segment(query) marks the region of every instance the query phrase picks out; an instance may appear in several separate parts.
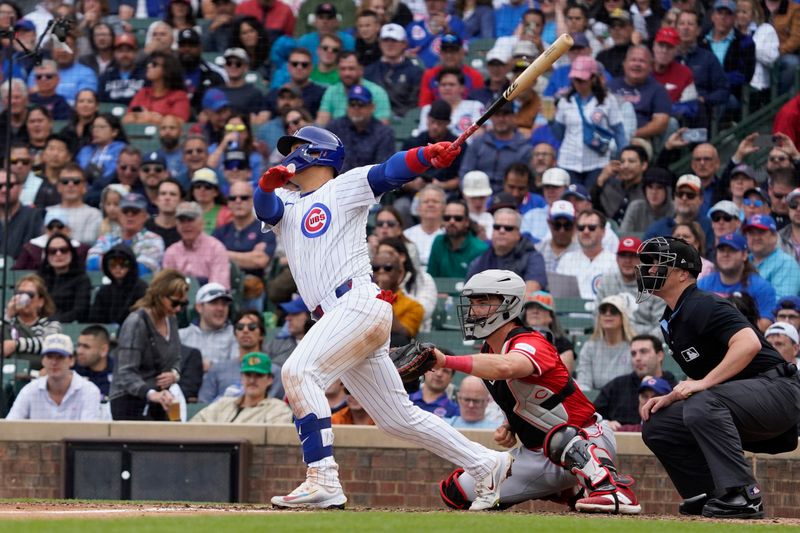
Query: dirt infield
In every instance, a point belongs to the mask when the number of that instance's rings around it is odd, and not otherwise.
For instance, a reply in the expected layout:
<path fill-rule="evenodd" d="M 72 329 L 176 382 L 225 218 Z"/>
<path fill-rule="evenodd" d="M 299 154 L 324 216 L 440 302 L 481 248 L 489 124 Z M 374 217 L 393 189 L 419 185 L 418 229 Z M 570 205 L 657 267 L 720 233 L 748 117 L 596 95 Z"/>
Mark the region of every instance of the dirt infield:
<path fill-rule="evenodd" d="M 194 516 L 201 514 L 224 516 L 240 514 L 247 515 L 296 513 L 304 511 L 274 509 L 268 504 L 213 504 L 172 502 L 163 504 L 155 502 L 91 502 L 87 501 L 41 500 L 43 501 L 0 502 L 0 520 L 16 520 L 80 518 L 87 519 L 168 516 Z M 450 510 L 425 510 L 411 509 L 354 507 L 349 509 L 345 513 L 376 511 L 403 513 L 431 514 L 458 513 Z M 643 514 L 638 517 L 617 517 L 622 520 L 675 521 L 713 522 L 709 519 L 668 515 Z M 800 519 L 780 518 L 767 518 L 759 521 L 732 520 L 715 520 L 727 524 L 753 524 L 793 526 L 800 527 Z M 551 513 L 545 512 L 533 513 L 509 510 L 503 514 L 531 514 L 557 516 L 577 515 L 573 513 Z M 334 513 L 342 511 L 329 511 Z"/>

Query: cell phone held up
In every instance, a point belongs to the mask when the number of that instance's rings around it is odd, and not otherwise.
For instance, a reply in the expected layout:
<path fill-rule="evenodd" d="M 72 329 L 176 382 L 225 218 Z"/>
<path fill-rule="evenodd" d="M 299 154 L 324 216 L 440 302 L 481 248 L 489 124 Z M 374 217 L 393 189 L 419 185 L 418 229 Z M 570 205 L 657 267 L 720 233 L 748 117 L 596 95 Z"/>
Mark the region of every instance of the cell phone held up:
<path fill-rule="evenodd" d="M 683 141 L 691 144 L 707 142 L 708 138 L 708 133 L 706 128 L 688 128 L 680 135 Z"/>
<path fill-rule="evenodd" d="M 779 138 L 776 136 L 768 134 L 759 134 L 754 141 L 754 144 L 759 150 L 772 148 L 773 146 L 778 144 Z"/>

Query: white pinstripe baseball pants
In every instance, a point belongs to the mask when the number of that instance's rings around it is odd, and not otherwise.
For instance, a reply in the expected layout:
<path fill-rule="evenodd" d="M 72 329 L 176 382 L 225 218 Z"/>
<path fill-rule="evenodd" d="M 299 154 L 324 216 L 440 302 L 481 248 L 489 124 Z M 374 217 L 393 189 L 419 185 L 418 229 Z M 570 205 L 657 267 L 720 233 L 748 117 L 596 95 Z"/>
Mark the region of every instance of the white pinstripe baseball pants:
<path fill-rule="evenodd" d="M 480 445 L 469 440 L 438 417 L 415 406 L 410 401 L 397 371 L 388 355 L 389 339 L 392 317 L 391 305 L 376 298 L 379 290 L 373 283 L 369 283 L 352 289 L 335 302 L 299 343 L 283 367 L 282 380 L 288 399 L 296 417 L 301 418 L 312 413 L 320 419 L 331 417 L 331 411 L 323 391 L 337 379 L 341 379 L 347 388 L 361 403 L 379 428 L 393 436 L 419 444 L 437 455 L 462 467 L 474 477 L 481 478 L 489 474 L 495 463 L 495 453 Z"/>

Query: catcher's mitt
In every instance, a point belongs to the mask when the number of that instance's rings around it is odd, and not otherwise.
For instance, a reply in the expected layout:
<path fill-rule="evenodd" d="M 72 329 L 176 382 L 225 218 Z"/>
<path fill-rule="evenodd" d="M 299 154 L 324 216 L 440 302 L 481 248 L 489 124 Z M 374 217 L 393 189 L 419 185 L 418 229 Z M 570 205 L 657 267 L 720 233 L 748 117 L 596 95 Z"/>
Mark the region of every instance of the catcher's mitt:
<path fill-rule="evenodd" d="M 424 343 L 414 342 L 403 346 L 395 347 L 390 350 L 389 354 L 401 378 L 404 383 L 410 383 L 416 381 L 421 376 L 433 368 L 436 362 L 436 357 L 433 350 L 437 347 L 430 343 Z"/>

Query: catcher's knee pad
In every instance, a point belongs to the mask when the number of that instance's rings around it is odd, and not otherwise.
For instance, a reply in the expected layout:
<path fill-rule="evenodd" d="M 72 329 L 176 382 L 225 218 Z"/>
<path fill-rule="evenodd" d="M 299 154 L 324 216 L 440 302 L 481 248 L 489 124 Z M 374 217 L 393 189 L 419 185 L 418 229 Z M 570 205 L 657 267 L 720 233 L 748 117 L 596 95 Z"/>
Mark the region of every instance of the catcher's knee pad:
<path fill-rule="evenodd" d="M 330 417 L 320 419 L 313 413 L 299 419 L 295 419 L 296 428 L 301 441 L 304 463 L 309 464 L 333 455 L 333 436 Z"/>
<path fill-rule="evenodd" d="M 458 510 L 468 510 L 471 504 L 458 481 L 459 476 L 464 472 L 464 468 L 458 468 L 451 473 L 448 477 L 440 482 L 440 495 L 444 503 L 450 508 Z"/>
<path fill-rule="evenodd" d="M 553 427 L 545 438 L 544 451 L 549 460 L 576 475 L 579 483 L 584 487 L 590 490 L 596 490 L 606 486 L 613 490 L 616 482 L 611 470 L 616 471 L 608 453 L 591 442 L 583 429 L 567 424 L 563 424 Z"/>

